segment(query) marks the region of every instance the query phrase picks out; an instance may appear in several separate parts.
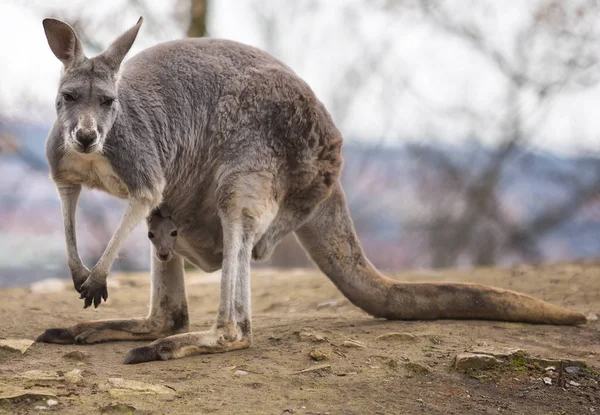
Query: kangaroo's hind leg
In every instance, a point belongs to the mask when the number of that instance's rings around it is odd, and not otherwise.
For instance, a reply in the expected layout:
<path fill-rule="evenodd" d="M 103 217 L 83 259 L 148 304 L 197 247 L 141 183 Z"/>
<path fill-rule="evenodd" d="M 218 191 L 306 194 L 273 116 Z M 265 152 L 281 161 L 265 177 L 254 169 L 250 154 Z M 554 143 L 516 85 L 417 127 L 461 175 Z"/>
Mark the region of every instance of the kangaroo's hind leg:
<path fill-rule="evenodd" d="M 181 358 L 187 356 L 206 353 L 216 353 L 247 348 L 252 343 L 250 288 L 250 269 L 251 253 L 254 242 L 273 220 L 277 207 L 274 201 L 269 199 L 271 183 L 259 174 L 252 174 L 239 177 L 221 186 L 218 209 L 223 231 L 223 257 L 220 298 L 220 302 L 215 323 L 210 330 L 180 334 L 160 339 L 147 346 L 131 350 L 125 358 L 125 363 L 138 363 L 156 360 L 164 360 Z"/>
<path fill-rule="evenodd" d="M 184 262 L 181 256 L 175 255 L 167 262 L 160 262 L 152 252 L 152 261 L 151 272 L 152 276 L 151 297 L 151 305 L 149 315 L 144 318 L 102 320 L 82 322 L 67 328 L 53 328 L 45 330 L 37 339 L 38 342 L 69 344 L 88 344 L 102 342 L 122 340 L 150 340 L 178 333 L 187 332 L 189 328 L 189 322 L 184 281 Z"/>

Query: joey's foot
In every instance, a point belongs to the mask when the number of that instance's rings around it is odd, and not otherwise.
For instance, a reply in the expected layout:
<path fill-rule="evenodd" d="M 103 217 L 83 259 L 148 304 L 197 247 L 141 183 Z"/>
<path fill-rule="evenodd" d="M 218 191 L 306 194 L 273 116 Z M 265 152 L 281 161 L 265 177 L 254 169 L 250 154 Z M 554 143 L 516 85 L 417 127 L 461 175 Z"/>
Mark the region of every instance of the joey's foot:
<path fill-rule="evenodd" d="M 252 259 L 256 261 L 264 261 L 270 258 L 274 251 L 274 245 L 270 244 L 263 238 L 258 241 L 252 250 Z"/>
<path fill-rule="evenodd" d="M 88 308 L 93 303 L 96 309 L 100 303 L 102 299 L 107 300 L 108 296 L 107 287 L 105 278 L 92 278 L 95 276 L 92 275 L 85 281 L 81 287 L 80 292 L 80 299 L 84 299 L 84 308 Z"/>
<path fill-rule="evenodd" d="M 130 350 L 126 355 L 124 359 L 124 364 L 135 364 L 161 360 L 169 360 L 172 355 L 172 351 L 166 348 L 162 350 L 162 355 L 160 350 L 154 346 L 150 345 L 148 346 L 140 347 Z"/>

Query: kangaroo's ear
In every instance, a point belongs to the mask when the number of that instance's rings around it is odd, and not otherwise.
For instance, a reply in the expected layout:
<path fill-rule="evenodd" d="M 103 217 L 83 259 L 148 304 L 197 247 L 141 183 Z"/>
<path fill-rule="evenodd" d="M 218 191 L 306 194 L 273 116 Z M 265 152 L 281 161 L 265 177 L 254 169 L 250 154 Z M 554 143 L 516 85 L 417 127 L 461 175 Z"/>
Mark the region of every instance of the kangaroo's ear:
<path fill-rule="evenodd" d="M 70 68 L 86 59 L 85 58 L 82 45 L 71 26 L 59 20 L 51 18 L 47 18 L 42 21 L 49 46 L 54 54 L 63 64 L 66 69 Z"/>
<path fill-rule="evenodd" d="M 126 31 L 111 44 L 106 51 L 104 51 L 101 55 L 112 69 L 117 72 L 124 58 L 130 49 L 137 36 L 139 30 L 143 22 L 143 18 L 141 16 L 136 24 L 136 25 Z"/>

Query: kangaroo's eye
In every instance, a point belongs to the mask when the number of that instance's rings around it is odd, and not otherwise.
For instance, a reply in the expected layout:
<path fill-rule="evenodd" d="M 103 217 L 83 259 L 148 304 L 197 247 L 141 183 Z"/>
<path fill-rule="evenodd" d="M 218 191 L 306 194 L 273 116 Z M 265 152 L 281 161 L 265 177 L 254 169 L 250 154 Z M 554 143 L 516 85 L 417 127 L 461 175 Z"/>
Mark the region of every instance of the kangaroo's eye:
<path fill-rule="evenodd" d="M 76 100 L 74 96 L 70 94 L 66 93 L 64 93 L 63 96 L 64 101 L 69 102 L 74 102 Z"/>
<path fill-rule="evenodd" d="M 148 232 L 148 237 L 149 239 L 153 239 L 155 235 L 154 234 L 153 232 Z"/>
<path fill-rule="evenodd" d="M 177 230 L 173 230 L 175 231 L 172 231 L 170 235 L 173 237 L 176 237 L 178 234 Z"/>
<path fill-rule="evenodd" d="M 105 106 L 109 107 L 112 106 L 115 100 L 114 98 L 106 97 L 105 97 L 102 102 L 102 105 Z"/>

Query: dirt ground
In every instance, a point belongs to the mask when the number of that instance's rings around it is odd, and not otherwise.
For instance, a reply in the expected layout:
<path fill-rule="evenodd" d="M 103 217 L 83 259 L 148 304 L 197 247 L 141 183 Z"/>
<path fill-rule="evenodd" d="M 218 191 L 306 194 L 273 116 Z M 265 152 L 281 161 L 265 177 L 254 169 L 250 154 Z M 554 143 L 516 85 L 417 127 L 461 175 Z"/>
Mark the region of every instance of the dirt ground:
<path fill-rule="evenodd" d="M 181 360 L 133 365 L 121 364 L 126 352 L 141 342 L 118 342 L 86 346 L 34 344 L 23 354 L 0 351 L 0 397 L 0 413 L 125 413 L 148 414 L 456 414 L 600 414 L 600 325 L 597 320 L 579 328 L 478 321 L 401 322 L 374 319 L 347 302 L 323 274 L 312 270 L 283 271 L 258 269 L 252 273 L 254 345 L 250 349 L 223 354 L 189 357 Z M 66 326 L 81 320 L 146 315 L 150 280 L 147 275 L 113 275 L 109 290 L 109 300 L 97 309 L 82 309 L 82 303 L 69 283 L 62 292 L 35 293 L 25 287 L 0 291 L 0 338 L 35 339 L 45 328 Z M 467 281 L 485 283 L 520 291 L 576 310 L 600 314 L 600 265 L 591 264 L 565 264 L 543 267 L 407 273 L 388 275 L 407 281 Z M 453 357 L 462 352 L 489 347 L 523 348 L 528 356 L 579 361 L 588 365 L 586 370 L 559 380 L 539 364 L 507 364 L 499 369 L 461 373 L 453 369 Z M 189 273 L 187 283 L 192 330 L 209 328 L 218 306 L 218 274 Z M 155 385 L 155 392 L 137 383 L 137 391 L 127 390 L 120 382 L 137 381 Z M 8 400 L 6 391 L 14 388 L 38 392 Z M 82 370 L 83 381 L 66 381 L 63 375 L 75 369 Z M 393 339 L 375 340 L 377 336 L 393 332 L 409 333 Z M 63 357 L 72 351 L 83 351 L 79 361 Z M 45 378 L 34 370 L 54 373 L 57 378 Z M 360 347 L 346 347 L 348 340 L 358 341 Z M 39 374 L 32 379 L 25 378 L 24 372 Z M 551 385 L 544 384 L 543 377 L 550 377 Z M 315 361 L 310 354 L 326 360 Z M 41 392 L 55 397 L 39 397 Z"/>

